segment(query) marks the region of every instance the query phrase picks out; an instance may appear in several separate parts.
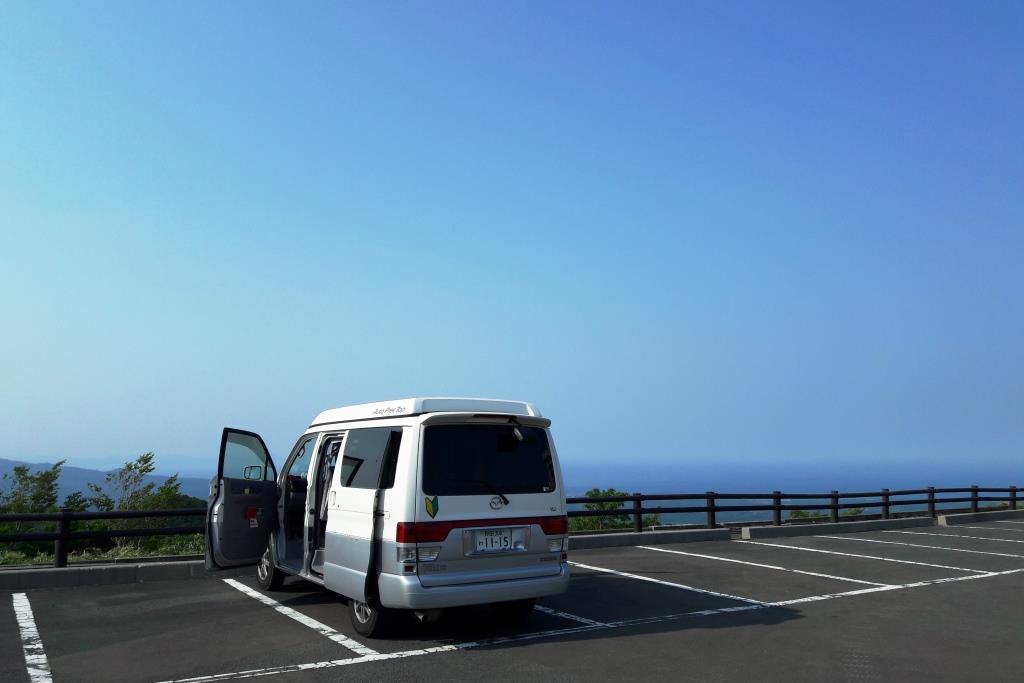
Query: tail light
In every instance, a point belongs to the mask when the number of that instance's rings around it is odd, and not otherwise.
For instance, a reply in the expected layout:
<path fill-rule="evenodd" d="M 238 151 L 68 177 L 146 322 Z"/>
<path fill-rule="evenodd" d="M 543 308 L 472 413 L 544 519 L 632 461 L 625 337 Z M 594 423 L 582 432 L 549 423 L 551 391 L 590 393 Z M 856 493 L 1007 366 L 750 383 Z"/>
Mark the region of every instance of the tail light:
<path fill-rule="evenodd" d="M 555 517 L 544 517 L 540 518 L 540 526 L 546 535 L 565 535 L 568 531 L 568 516 L 557 516 Z"/>

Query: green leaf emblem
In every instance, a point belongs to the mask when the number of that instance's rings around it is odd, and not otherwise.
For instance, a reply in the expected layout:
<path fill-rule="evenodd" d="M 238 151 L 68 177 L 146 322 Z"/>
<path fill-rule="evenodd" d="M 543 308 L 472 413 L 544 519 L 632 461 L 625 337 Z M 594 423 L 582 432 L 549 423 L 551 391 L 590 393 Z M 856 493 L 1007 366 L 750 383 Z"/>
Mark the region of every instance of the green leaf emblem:
<path fill-rule="evenodd" d="M 438 511 L 439 507 L 437 495 L 432 498 L 425 498 L 425 507 L 427 512 L 431 518 L 435 517 Z"/>

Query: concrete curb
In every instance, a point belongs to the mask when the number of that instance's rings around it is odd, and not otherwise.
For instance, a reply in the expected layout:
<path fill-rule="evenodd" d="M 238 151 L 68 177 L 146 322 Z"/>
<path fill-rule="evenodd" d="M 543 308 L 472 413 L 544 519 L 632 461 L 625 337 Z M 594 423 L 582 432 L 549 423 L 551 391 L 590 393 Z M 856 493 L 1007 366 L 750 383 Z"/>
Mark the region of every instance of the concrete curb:
<path fill-rule="evenodd" d="M 689 530 L 643 532 L 628 532 L 622 533 L 569 536 L 569 550 L 575 550 L 642 545 L 652 545 L 701 541 L 730 541 L 730 529 L 693 529 Z"/>
<path fill-rule="evenodd" d="M 905 528 L 910 527 L 935 526 L 935 520 L 929 517 L 913 517 L 884 520 L 875 520 L 829 523 L 795 524 L 780 526 L 769 526 L 741 527 L 741 539 L 748 540 L 762 538 L 773 538 L 803 536 L 836 533 L 844 533 Z"/>
<path fill-rule="evenodd" d="M 203 560 L 197 561 L 157 562 L 130 564 L 117 564 L 56 568 L 27 569 L 0 571 L 0 590 L 22 590 L 38 588 L 58 588 L 80 586 L 122 584 L 232 576 L 254 573 L 253 567 L 243 567 L 226 571 L 206 572 Z"/>
<path fill-rule="evenodd" d="M 1007 519 L 1024 519 L 1024 510 L 1002 510 L 998 511 L 944 515 L 938 517 L 938 526 L 951 526 L 959 524 L 974 523 L 988 521 Z"/>

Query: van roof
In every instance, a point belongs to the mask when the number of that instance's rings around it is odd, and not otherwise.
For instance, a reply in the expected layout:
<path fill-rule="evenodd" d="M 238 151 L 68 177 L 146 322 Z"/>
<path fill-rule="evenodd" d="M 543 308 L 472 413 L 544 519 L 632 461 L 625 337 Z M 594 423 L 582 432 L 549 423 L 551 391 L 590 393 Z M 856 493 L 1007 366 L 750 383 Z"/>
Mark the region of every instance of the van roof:
<path fill-rule="evenodd" d="M 333 423 L 385 418 L 410 416 L 441 412 L 489 413 L 541 417 L 540 413 L 535 406 L 527 402 L 493 399 L 446 397 L 419 397 L 355 405 L 336 408 L 321 412 L 314 420 L 310 427 Z"/>

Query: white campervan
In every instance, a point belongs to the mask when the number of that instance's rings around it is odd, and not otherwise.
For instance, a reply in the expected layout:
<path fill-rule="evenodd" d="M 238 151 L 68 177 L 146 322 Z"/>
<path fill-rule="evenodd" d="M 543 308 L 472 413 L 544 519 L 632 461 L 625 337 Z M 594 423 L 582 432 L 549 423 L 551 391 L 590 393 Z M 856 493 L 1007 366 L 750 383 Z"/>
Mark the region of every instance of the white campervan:
<path fill-rule="evenodd" d="M 526 618 L 538 597 L 562 593 L 568 586 L 567 540 L 568 524 L 560 468 L 547 421 L 530 403 L 489 399 L 417 398 L 338 408 L 321 413 L 299 439 L 278 472 L 260 435 L 226 427 L 222 436 L 217 477 L 211 484 L 207 529 L 207 568 L 257 564 L 257 580 L 264 589 L 275 590 L 289 574 L 323 585 L 347 598 L 356 631 L 372 637 L 380 634 L 395 609 L 413 610 L 420 620 L 432 620 L 445 607 L 492 603 L 509 618 Z"/>

